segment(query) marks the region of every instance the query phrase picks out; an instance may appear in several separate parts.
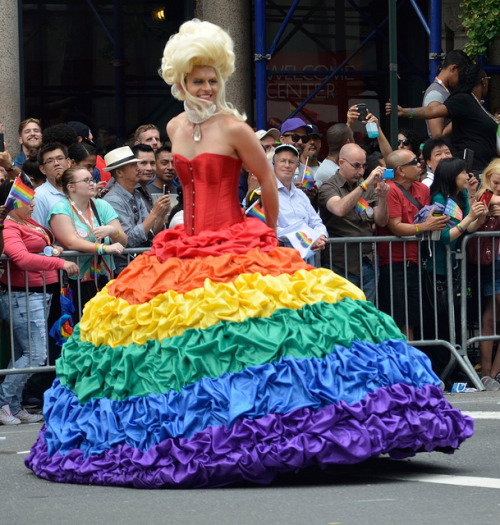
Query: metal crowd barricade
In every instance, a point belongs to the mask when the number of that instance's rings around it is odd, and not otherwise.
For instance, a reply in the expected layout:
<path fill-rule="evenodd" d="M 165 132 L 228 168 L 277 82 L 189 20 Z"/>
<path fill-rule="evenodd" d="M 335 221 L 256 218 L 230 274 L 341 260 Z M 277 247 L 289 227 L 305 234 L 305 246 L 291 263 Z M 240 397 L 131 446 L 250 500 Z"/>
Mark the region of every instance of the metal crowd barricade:
<path fill-rule="evenodd" d="M 494 264 L 499 254 L 500 232 L 490 231 L 484 231 L 467 234 L 464 238 L 461 262 L 462 267 L 461 294 L 461 333 L 463 348 L 480 347 L 484 342 L 491 341 L 494 345 L 500 341 L 500 333 L 498 329 L 496 320 L 500 315 L 495 297 L 495 282 L 500 276 Z M 493 263 L 488 266 L 481 266 L 479 255 L 477 263 L 472 263 L 467 260 L 466 254 L 469 244 L 480 254 L 480 241 L 485 238 L 491 238 L 495 243 L 496 251 L 492 254 Z M 484 316 L 486 308 L 490 306 L 490 300 L 483 295 L 481 288 L 487 281 L 492 285 L 491 308 L 493 321 L 490 333 L 486 333 L 487 328 L 484 324 Z"/>
<path fill-rule="evenodd" d="M 15 346 L 15 339 L 12 325 L 8 326 L 9 340 L 9 348 L 8 355 L 0 355 L 4 361 L 10 361 L 14 366 L 10 368 L 2 368 L 0 361 L 0 377 L 9 374 L 22 374 L 55 371 L 55 362 L 51 362 L 49 349 L 50 341 L 48 336 L 51 327 L 46 324 L 47 338 L 47 363 L 43 366 L 33 366 L 32 357 L 30 325 L 29 308 L 29 293 L 26 293 L 27 307 L 28 316 L 27 323 L 28 338 L 30 345 L 30 350 L 29 354 L 30 362 L 30 366 L 23 368 L 16 368 L 15 362 L 23 352 Z M 87 258 L 92 255 L 75 251 L 64 251 L 60 257 L 68 260 L 72 260 L 78 265 L 80 257 L 86 257 Z M 126 248 L 122 254 L 128 258 L 128 262 L 137 255 L 146 252 L 151 248 Z M 8 256 L 2 255 L 0 258 L 4 271 L 7 276 L 7 282 L 11 283 L 10 274 L 10 262 Z M 76 312 L 81 312 L 81 291 L 80 284 L 78 281 L 77 290 L 77 297 L 75 301 L 75 308 Z M 25 281 L 26 291 L 28 291 L 28 272 L 25 272 Z M 64 282 L 64 272 L 60 271 L 60 283 Z M 44 274 L 43 294 L 47 294 Z M 4 338 L 1 342 L 4 351 L 7 342 Z M 10 283 L 6 288 L 7 294 L 11 294 Z M 10 308 L 9 317 L 12 318 L 11 302 L 9 299 L 9 306 Z M 75 314 L 75 322 L 79 321 L 79 314 Z M 48 318 L 48 312 L 45 312 L 45 318 Z M 96 264 L 98 256 L 94 255 Z M 6 321 L 0 320 L 3 325 Z M 96 285 L 97 283 L 97 274 L 96 276 Z"/>
<path fill-rule="evenodd" d="M 419 336 L 408 342 L 416 347 L 438 346 L 448 352 L 448 363 L 441 375 L 441 379 L 445 381 L 455 364 L 459 365 L 475 387 L 482 390 L 484 388 L 468 357 L 468 347 L 484 340 L 492 339 L 496 341 L 500 341 L 500 334 L 496 330 L 491 337 L 482 333 L 481 319 L 472 334 L 468 334 L 467 293 L 467 266 L 462 252 L 456 254 L 456 261 L 462 269 L 460 282 L 461 298 L 458 312 L 454 307 L 453 277 L 455 271 L 452 267 L 452 255 L 448 246 L 446 250 L 447 274 L 447 300 L 448 312 L 447 321 L 439 320 L 435 270 L 428 272 L 421 261 L 425 258 L 424 253 L 434 251 L 434 241 L 422 240 L 415 237 L 406 237 L 386 236 L 379 237 L 329 238 L 325 252 L 331 257 L 332 250 L 343 250 L 345 274 L 349 271 L 347 260 L 347 246 L 354 246 L 362 268 L 363 257 L 362 246 L 365 242 L 371 245 L 374 255 L 374 260 L 378 260 L 378 250 L 381 242 L 389 242 L 389 258 L 392 259 L 392 251 L 395 243 L 403 243 L 403 251 L 405 255 L 408 242 L 418 242 L 418 287 L 421 291 L 424 287 L 424 278 L 430 278 L 430 288 L 433 292 L 430 301 L 424 301 L 423 293 L 420 293 L 418 303 L 418 317 L 421 328 L 425 326 L 433 328 L 434 337 L 426 337 L 420 329 Z M 404 318 L 407 325 L 409 306 L 407 288 L 409 281 L 406 265 L 404 268 L 404 289 L 396 289 L 392 277 L 392 266 L 390 266 L 390 297 L 392 298 L 397 294 L 404 294 Z M 13 373 L 49 372 L 55 370 L 55 363 L 48 361 L 45 366 L 24 368 L 0 368 L 0 376 Z M 86 257 L 90 255 L 72 251 L 64 251 L 61 257 L 74 260 L 78 264 L 79 257 Z M 140 249 L 130 248 L 123 252 L 130 258 L 149 249 L 145 248 Z M 15 361 L 15 350 L 12 329 L 10 326 L 10 360 Z M 375 304 L 379 307 L 379 275 L 375 271 L 376 295 Z M 447 325 L 448 338 L 439 337 L 438 333 L 443 327 L 443 323 Z M 6 262 L 7 277 L 10 271 L 8 257 L 2 256 L 2 260 Z M 394 316 L 394 304 L 391 298 L 389 315 Z M 495 234 L 487 233 L 479 233 L 474 236 L 490 236 Z M 360 288 L 364 285 L 363 275 L 360 274 Z M 78 304 L 80 304 L 80 287 L 78 286 Z M 466 242 L 471 240 L 466 237 L 463 244 L 464 250 Z M 480 312 L 482 307 L 480 297 L 478 297 Z M 429 322 L 429 310 L 433 311 Z M 461 341 L 457 341 L 457 330 Z M 485 269 L 480 269 L 484 275 Z"/>
<path fill-rule="evenodd" d="M 406 251 L 408 242 L 418 242 L 418 287 L 420 291 L 418 303 L 418 315 L 420 327 L 419 336 L 408 342 L 414 347 L 438 347 L 448 352 L 449 356 L 447 364 L 439 376 L 445 381 L 457 363 L 474 386 L 480 390 L 485 389 L 468 357 L 468 340 L 462 336 L 461 342 L 457 341 L 457 314 L 463 310 L 458 310 L 454 295 L 453 278 L 457 271 L 452 266 L 453 257 L 449 246 L 445 246 L 447 270 L 446 300 L 447 304 L 447 320 L 440 319 L 438 303 L 437 280 L 435 268 L 429 270 L 428 265 L 434 251 L 436 241 L 414 237 L 381 236 L 375 237 L 328 238 L 326 261 L 331 261 L 331 254 L 333 250 L 343 250 L 344 273 L 336 271 L 347 279 L 348 267 L 347 247 L 354 245 L 357 252 L 358 261 L 361 269 L 363 257 L 362 245 L 368 243 L 372 244 L 374 260 L 378 262 L 378 248 L 381 242 L 389 243 L 389 257 L 391 261 L 394 243 L 403 243 L 403 255 L 406 260 Z M 388 314 L 394 317 L 394 294 L 404 293 L 404 317 L 406 326 L 409 316 L 409 306 L 407 293 L 408 275 L 407 265 L 403 265 L 403 274 L 404 290 L 396 290 L 393 285 L 392 265 L 389 264 L 390 300 L 390 310 Z M 467 297 L 466 274 L 462 272 L 461 283 L 461 301 L 459 305 L 465 302 Z M 376 293 L 375 305 L 379 308 L 379 273 L 375 271 Z M 463 326 L 467 324 L 466 315 L 458 317 L 459 325 Z M 462 265 L 462 254 L 459 252 L 454 255 L 458 264 Z M 434 336 L 423 336 L 424 328 L 433 332 Z M 427 284 L 427 289 L 430 293 L 426 298 L 423 292 L 424 284 Z M 447 331 L 449 337 L 445 338 L 439 336 L 439 332 Z M 359 286 L 363 289 L 363 277 L 361 273 Z M 424 279 L 428 279 L 428 283 L 424 283 Z M 330 263 L 328 268 L 333 269 Z"/>

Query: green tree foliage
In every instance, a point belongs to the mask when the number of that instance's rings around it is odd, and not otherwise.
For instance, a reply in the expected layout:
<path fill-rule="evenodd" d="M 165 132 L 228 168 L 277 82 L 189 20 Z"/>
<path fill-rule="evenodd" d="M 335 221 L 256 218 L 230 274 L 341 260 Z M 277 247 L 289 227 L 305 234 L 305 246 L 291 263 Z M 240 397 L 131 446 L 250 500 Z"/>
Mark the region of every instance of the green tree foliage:
<path fill-rule="evenodd" d="M 459 16 L 462 20 L 462 24 L 468 36 L 469 41 L 463 50 L 471 57 L 475 57 L 486 53 L 488 45 L 495 36 L 500 35 L 500 0 L 463 0 L 460 4 L 462 11 Z"/>

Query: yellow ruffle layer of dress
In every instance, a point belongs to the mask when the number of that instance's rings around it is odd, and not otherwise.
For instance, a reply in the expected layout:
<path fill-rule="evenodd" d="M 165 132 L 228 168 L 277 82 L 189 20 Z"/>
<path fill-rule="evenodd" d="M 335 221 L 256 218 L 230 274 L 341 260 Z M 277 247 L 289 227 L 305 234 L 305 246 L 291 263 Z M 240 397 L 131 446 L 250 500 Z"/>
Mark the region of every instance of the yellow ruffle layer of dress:
<path fill-rule="evenodd" d="M 230 283 L 214 283 L 207 278 L 203 286 L 183 294 L 170 290 L 155 297 L 149 302 L 142 304 L 130 304 L 124 300 L 110 295 L 106 287 L 86 304 L 80 324 L 82 341 L 90 341 L 94 346 L 105 345 L 115 347 L 119 345 L 144 344 L 149 340 L 160 340 L 179 335 L 189 328 L 204 329 L 223 321 L 241 322 L 250 317 L 268 317 L 278 309 L 285 308 L 296 310 L 306 305 L 320 302 L 335 303 L 347 297 L 357 300 L 365 298 L 364 293 L 345 279 L 326 269 L 320 268 L 311 270 L 299 270 L 293 274 L 269 275 L 263 276 L 259 273 L 243 274 Z"/>

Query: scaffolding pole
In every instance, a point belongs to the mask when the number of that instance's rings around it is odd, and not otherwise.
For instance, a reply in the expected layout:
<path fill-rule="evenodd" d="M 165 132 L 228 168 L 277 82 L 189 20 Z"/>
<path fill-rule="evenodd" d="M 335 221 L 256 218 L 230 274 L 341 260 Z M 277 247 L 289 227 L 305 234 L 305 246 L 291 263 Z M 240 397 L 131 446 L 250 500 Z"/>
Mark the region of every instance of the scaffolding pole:
<path fill-rule="evenodd" d="M 255 71 L 256 93 L 256 121 L 257 129 L 267 129 L 267 82 L 266 69 L 267 67 L 266 38 L 265 1 L 266 0 L 255 0 Z"/>
<path fill-rule="evenodd" d="M 442 59 L 441 50 L 441 0 L 431 0 L 430 5 L 430 82 L 433 82 L 439 71 L 439 67 Z"/>
<path fill-rule="evenodd" d="M 393 110 L 390 116 L 390 142 L 393 148 L 396 149 L 397 140 L 398 122 L 397 108 L 398 102 L 398 81 L 397 50 L 397 0 L 388 0 L 389 26 L 389 76 L 390 98 Z"/>

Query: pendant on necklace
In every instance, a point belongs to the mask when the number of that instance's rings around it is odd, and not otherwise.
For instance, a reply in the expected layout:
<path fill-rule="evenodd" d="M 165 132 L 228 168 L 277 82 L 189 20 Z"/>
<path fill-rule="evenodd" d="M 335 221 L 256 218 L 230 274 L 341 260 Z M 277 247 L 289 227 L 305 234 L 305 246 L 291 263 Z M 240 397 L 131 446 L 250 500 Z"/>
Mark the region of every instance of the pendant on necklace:
<path fill-rule="evenodd" d="M 200 142 L 202 137 L 201 133 L 201 129 L 199 124 L 195 124 L 194 126 L 193 133 L 192 137 L 195 142 Z"/>

